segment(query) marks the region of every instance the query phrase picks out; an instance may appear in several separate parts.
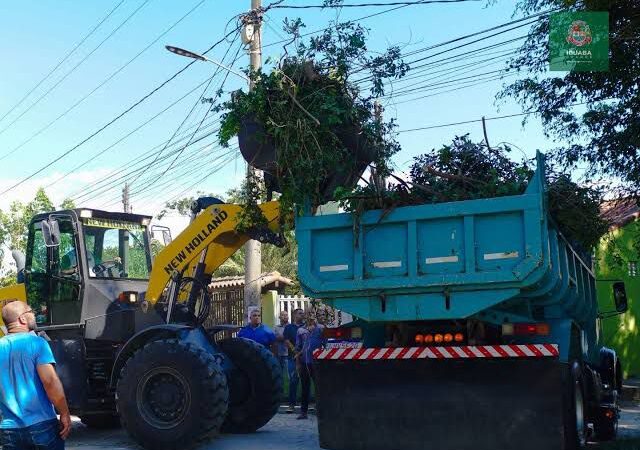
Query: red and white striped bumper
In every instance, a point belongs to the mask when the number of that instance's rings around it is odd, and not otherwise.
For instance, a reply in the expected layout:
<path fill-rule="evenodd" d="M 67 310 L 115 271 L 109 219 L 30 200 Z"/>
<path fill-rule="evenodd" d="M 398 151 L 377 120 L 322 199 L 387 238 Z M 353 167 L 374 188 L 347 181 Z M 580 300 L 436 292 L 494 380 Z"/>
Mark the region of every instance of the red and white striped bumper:
<path fill-rule="evenodd" d="M 314 358 L 320 360 L 365 360 L 416 359 L 453 359 L 484 358 L 546 358 L 559 356 L 558 344 L 521 344 L 519 345 L 496 345 L 474 346 L 448 346 L 385 348 L 345 348 L 319 349 L 314 352 Z"/>

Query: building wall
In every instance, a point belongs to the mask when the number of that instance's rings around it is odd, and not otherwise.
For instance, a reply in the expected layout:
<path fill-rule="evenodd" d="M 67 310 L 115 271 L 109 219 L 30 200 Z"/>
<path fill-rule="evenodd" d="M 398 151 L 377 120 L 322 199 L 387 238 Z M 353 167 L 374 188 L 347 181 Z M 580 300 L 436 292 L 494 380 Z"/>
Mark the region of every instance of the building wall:
<path fill-rule="evenodd" d="M 603 335 L 602 340 L 604 345 L 614 348 L 620 356 L 625 377 L 640 377 L 640 253 L 638 249 L 640 242 L 640 221 L 636 220 L 604 237 L 597 252 L 595 269 L 596 269 L 598 299 L 601 311 L 606 312 L 615 310 L 612 293 L 612 280 L 624 280 L 629 304 L 627 313 L 602 320 Z M 637 268 L 634 274 L 629 264 L 635 262 Z"/>

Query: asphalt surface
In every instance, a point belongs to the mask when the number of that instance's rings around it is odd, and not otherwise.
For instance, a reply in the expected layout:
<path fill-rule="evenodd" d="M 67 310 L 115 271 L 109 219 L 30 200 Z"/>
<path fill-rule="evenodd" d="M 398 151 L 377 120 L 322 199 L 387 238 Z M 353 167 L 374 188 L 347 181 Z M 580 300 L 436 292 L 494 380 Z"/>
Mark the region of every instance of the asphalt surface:
<path fill-rule="evenodd" d="M 277 414 L 268 424 L 256 433 L 247 435 L 223 435 L 198 449 L 199 450 L 319 450 L 316 416 L 312 415 L 306 420 L 296 420 L 296 415 L 286 414 Z M 73 432 L 67 443 L 67 450 L 88 450 L 92 449 L 127 450 L 141 450 L 131 440 L 123 430 L 102 431 L 88 429 L 76 419 L 74 423 Z M 640 450 L 640 404 L 626 404 L 622 409 L 622 414 L 619 426 L 619 438 L 617 443 L 590 443 L 587 450 Z"/>

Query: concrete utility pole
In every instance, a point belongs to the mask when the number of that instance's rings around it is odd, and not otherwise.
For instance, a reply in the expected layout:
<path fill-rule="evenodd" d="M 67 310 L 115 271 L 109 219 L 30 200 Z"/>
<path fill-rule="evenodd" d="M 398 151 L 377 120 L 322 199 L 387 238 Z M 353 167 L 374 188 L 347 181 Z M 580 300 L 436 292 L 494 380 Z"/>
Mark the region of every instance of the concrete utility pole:
<path fill-rule="evenodd" d="M 262 271 L 261 258 L 261 243 L 255 240 L 250 240 L 245 246 L 245 275 L 244 296 L 246 317 L 248 318 L 249 311 L 260 305 L 261 297 L 261 287 L 258 281 Z M 245 16 L 245 37 L 250 37 L 249 46 L 250 66 L 253 71 L 260 69 L 262 64 L 262 44 L 261 40 L 262 36 L 262 18 L 260 10 L 261 6 L 261 0 L 251 0 L 251 7 L 252 11 L 249 15 Z M 255 169 L 248 165 L 247 177 L 257 176 Z M 250 90 L 254 87 L 253 82 L 250 81 Z"/>
<path fill-rule="evenodd" d="M 123 211 L 126 213 L 132 213 L 131 209 L 129 193 L 129 185 L 125 181 L 125 185 L 122 191 Z"/>

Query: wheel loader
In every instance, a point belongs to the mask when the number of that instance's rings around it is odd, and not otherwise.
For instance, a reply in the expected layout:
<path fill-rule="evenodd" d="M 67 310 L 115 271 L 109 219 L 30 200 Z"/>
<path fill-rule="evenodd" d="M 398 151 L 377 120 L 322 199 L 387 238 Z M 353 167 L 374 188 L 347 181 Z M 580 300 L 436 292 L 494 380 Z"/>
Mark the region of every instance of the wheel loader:
<path fill-rule="evenodd" d="M 64 386 L 71 412 L 89 427 L 107 428 L 121 424 L 138 443 L 149 449 L 188 448 L 221 432 L 240 433 L 253 432 L 265 425 L 277 412 L 282 383 L 281 371 L 276 359 L 267 348 L 248 340 L 237 338 L 217 340 L 213 337 L 221 330 L 238 329 L 236 325 L 221 325 L 205 330 L 202 325 L 209 312 L 210 302 L 207 288 L 215 269 L 250 239 L 282 246 L 283 240 L 276 232 L 279 221 L 279 209 L 276 201 L 259 205 L 270 226 L 243 233 L 235 232 L 236 217 L 242 207 L 208 197 L 195 201 L 191 209 L 191 221 L 186 229 L 153 255 L 149 216 L 84 209 L 77 209 L 38 214 L 29 223 L 26 255 L 14 252 L 19 271 L 17 285 L 0 290 L 0 302 L 15 299 L 26 301 L 37 314 L 38 333 L 48 340 L 57 361 L 56 368 Z M 0 336 L 7 332 L 0 321 Z"/>

